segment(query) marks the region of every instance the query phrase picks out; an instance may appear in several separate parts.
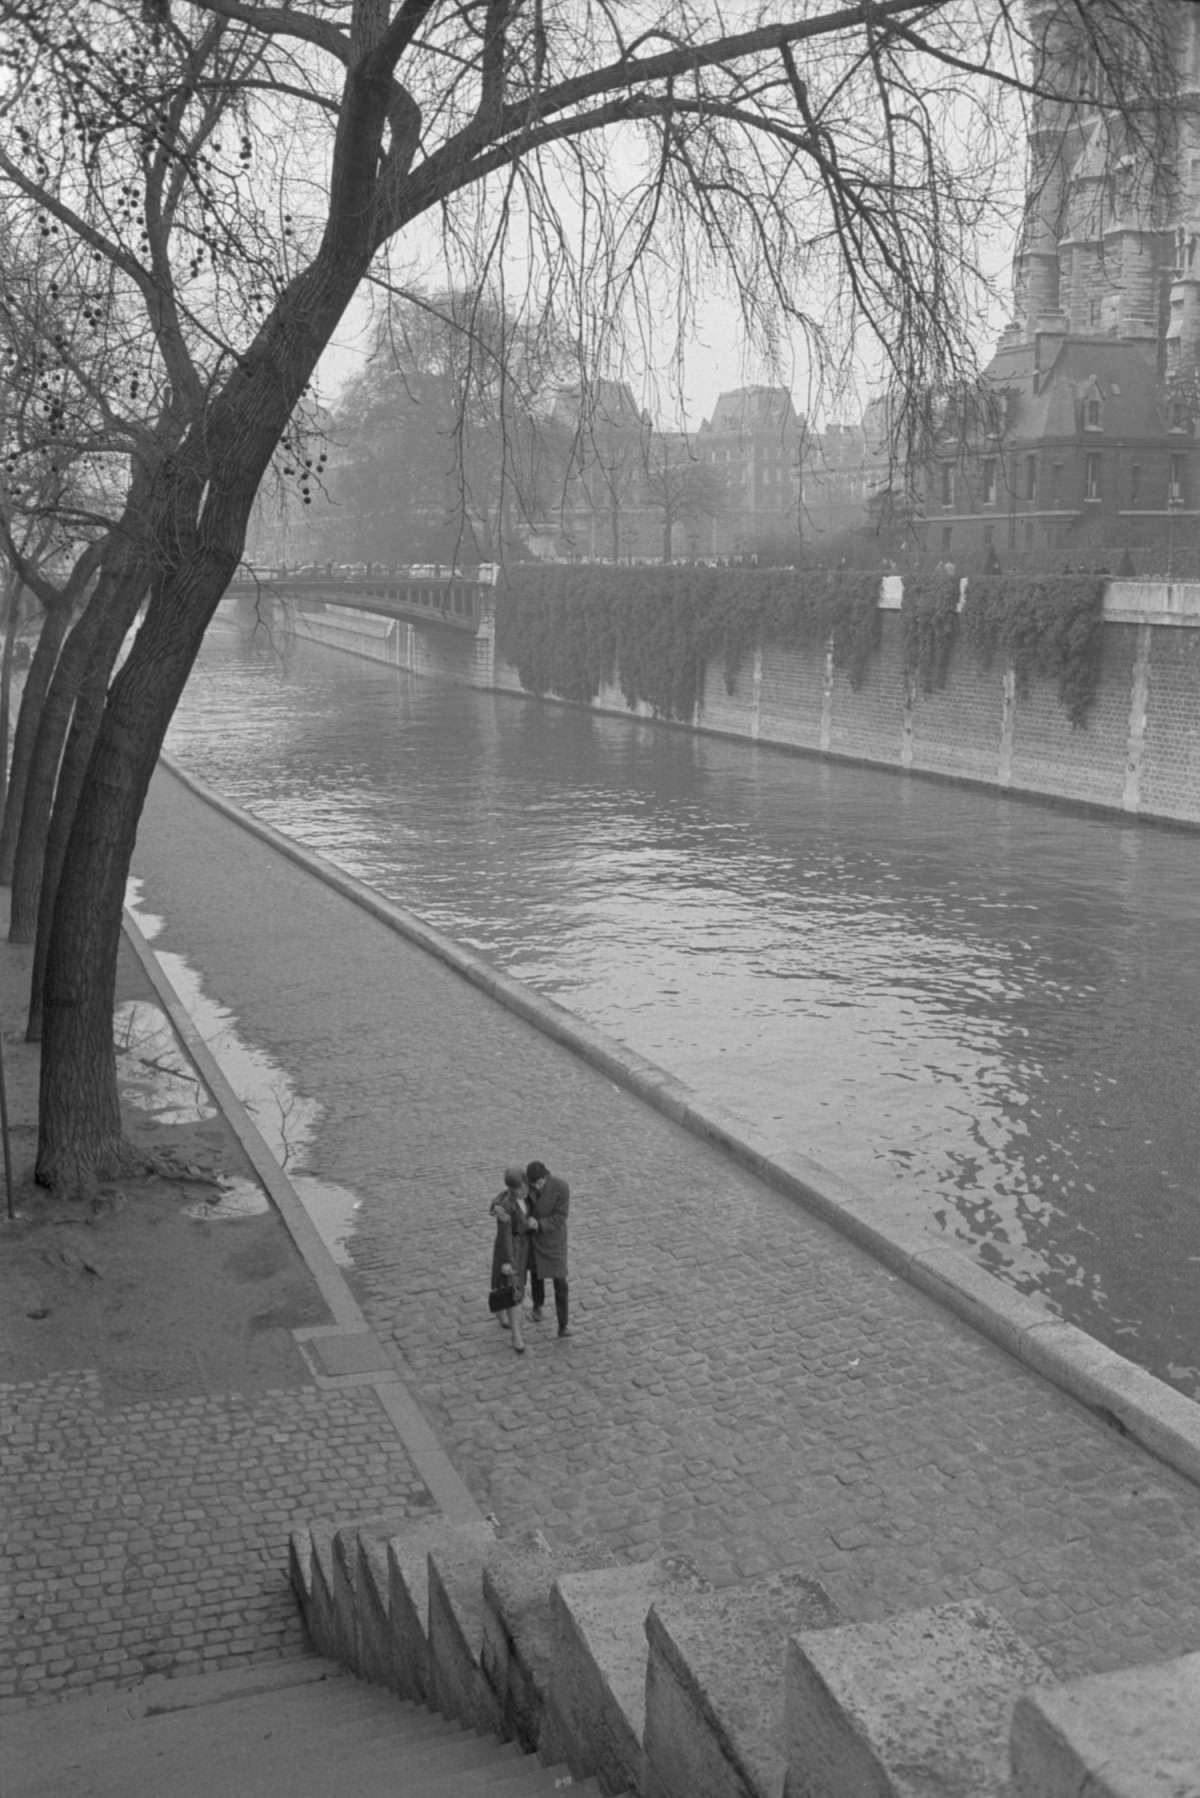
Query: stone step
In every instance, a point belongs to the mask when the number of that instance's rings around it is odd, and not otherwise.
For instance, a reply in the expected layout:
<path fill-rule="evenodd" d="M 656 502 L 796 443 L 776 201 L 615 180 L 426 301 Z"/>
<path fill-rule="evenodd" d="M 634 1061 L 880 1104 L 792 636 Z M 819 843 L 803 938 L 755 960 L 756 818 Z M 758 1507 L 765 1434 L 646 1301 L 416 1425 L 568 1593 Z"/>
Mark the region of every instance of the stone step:
<path fill-rule="evenodd" d="M 549 1769 L 511 1745 L 462 1729 L 314 1658 L 269 1668 L 175 1681 L 151 1681 L 131 1691 L 34 1708 L 5 1718 L 0 1749 L 0 1791 L 24 1798 L 214 1798 L 341 1798 L 348 1790 L 363 1798 L 466 1798 L 493 1793 L 504 1798 L 536 1798 L 556 1792 L 595 1793 L 592 1784 L 572 1786 L 565 1768 Z"/>

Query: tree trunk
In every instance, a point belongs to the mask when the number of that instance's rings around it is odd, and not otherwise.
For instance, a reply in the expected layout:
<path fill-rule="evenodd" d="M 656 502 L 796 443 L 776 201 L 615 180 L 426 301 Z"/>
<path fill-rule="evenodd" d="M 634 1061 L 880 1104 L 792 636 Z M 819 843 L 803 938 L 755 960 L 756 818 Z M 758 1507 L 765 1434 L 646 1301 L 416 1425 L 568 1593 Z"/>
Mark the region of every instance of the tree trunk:
<path fill-rule="evenodd" d="M 141 810 L 161 745 L 211 615 L 236 565 L 236 554 L 227 565 L 182 570 L 163 604 L 156 595 L 125 663 L 111 685 L 67 839 L 45 962 L 37 1182 L 73 1198 L 87 1195 L 98 1181 L 129 1173 L 132 1159 L 123 1138 L 112 1039 L 112 1011 L 125 891 Z"/>
<path fill-rule="evenodd" d="M 43 856 L 34 953 L 30 984 L 26 1040 L 33 1043 L 41 1040 L 45 972 L 55 903 L 71 829 L 103 714 L 109 678 L 121 637 L 110 656 L 95 654 L 78 692 L 68 737 L 59 770 Z"/>
<path fill-rule="evenodd" d="M 182 443 L 161 461 L 128 533 L 138 598 L 150 570 L 154 574 L 146 615 L 123 666 L 113 679 L 70 828 L 53 908 L 42 989 L 42 1048 L 36 1181 L 69 1197 L 85 1196 L 98 1180 L 128 1172 L 130 1154 L 122 1140 L 112 1021 L 123 904 L 141 810 L 163 740 L 213 613 L 237 565 L 258 486 L 297 401 L 369 262 L 372 246 L 365 235 L 348 244 L 333 224 L 317 260 L 280 299 L 227 384 L 196 417 Z M 382 108 L 387 86 L 374 100 Z"/>
<path fill-rule="evenodd" d="M 14 942 L 32 942 L 36 929 L 44 853 L 62 750 L 78 691 L 84 676 L 107 609 L 119 600 L 119 556 L 103 570 L 89 602 L 69 634 L 53 671 L 39 718 L 27 778 L 12 873 L 12 899 L 9 939 Z"/>
<path fill-rule="evenodd" d="M 45 971 L 58 887 L 75 812 L 99 728 L 112 669 L 144 596 L 144 564 L 135 560 L 131 552 L 119 552 L 110 573 L 113 586 L 109 597 L 99 605 L 79 651 L 88 657 L 76 688 L 65 748 L 58 764 L 52 802 L 41 838 L 40 873 L 33 966 L 31 974 L 26 1040 L 32 1042 L 41 1040 Z M 102 576 L 92 600 L 98 599 L 105 580 Z"/>
<path fill-rule="evenodd" d="M 62 606 L 47 607 L 24 686 L 14 739 L 3 825 L 0 829 L 0 885 L 13 882 L 17 843 L 44 705 L 69 620 L 70 606 L 65 600 Z"/>
<path fill-rule="evenodd" d="M 21 579 L 14 569 L 10 575 L 6 589 L 6 595 L 3 650 L 0 654 L 0 810 L 6 802 L 9 777 L 8 754 L 11 708 L 11 684 L 16 632 L 20 614 Z"/>

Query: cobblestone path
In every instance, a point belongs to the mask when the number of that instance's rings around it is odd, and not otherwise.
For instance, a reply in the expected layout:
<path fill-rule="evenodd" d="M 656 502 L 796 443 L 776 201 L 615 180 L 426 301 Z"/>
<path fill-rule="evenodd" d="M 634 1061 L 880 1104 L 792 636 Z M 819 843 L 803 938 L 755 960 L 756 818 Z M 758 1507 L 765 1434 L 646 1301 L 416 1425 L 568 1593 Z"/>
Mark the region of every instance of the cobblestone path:
<path fill-rule="evenodd" d="M 287 1580 L 286 1554 L 289 1529 L 307 1518 L 378 1512 L 428 1516 L 429 1498 L 371 1391 L 328 1392 L 309 1384 L 250 1396 L 231 1392 L 133 1404 L 107 1403 L 95 1374 L 83 1371 L 2 1388 L 0 1487 L 4 1495 L 4 1547 L 0 1562 L 0 1710 L 156 1674 L 210 1672 L 307 1652 L 303 1629 Z"/>
<path fill-rule="evenodd" d="M 352 1242 L 354 1289 L 449 1454 L 485 1510 L 539 1524 L 556 1540 L 597 1539 L 628 1554 L 682 1553 L 719 1582 L 786 1567 L 820 1578 L 847 1618 L 869 1618 L 935 1602 L 978 1597 L 997 1607 L 1063 1676 L 1200 1648 L 1200 1493 L 821 1224 L 666 1120 L 196 799 L 165 773 L 152 788 L 136 859 L 146 909 L 166 920 L 156 946 L 183 955 L 252 1043 L 268 1050 L 324 1112 L 309 1170 L 360 1194 L 363 1219 Z M 571 1180 L 572 1339 L 557 1341 L 552 1323 L 530 1328 L 531 1352 L 518 1359 L 483 1305 L 492 1233 L 486 1206 L 505 1163 L 537 1156 Z"/>

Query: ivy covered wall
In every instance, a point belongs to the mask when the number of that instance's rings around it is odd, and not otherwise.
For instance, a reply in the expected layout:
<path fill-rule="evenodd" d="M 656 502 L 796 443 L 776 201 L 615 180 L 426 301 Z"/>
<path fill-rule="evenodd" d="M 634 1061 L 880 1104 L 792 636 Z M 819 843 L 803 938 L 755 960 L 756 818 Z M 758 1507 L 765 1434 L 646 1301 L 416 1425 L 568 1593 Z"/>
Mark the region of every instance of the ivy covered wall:
<path fill-rule="evenodd" d="M 700 565 L 636 568 L 548 565 L 515 568 L 495 594 L 497 655 L 515 669 L 525 691 L 590 704 L 605 687 L 618 686 L 630 707 L 647 705 L 657 717 L 692 721 L 708 670 L 719 662 L 730 694 L 756 649 L 826 650 L 854 689 L 861 687 L 881 646 L 880 576 L 866 572 L 722 569 Z M 934 693 L 946 684 L 955 655 L 970 655 L 984 672 L 998 662 L 1013 666 L 1022 693 L 1038 677 L 1051 679 L 1071 724 L 1083 726 L 1098 689 L 1104 578 L 1089 575 L 1039 579 L 1026 576 L 986 577 L 964 584 L 956 576 L 910 577 L 904 582 L 902 679 L 911 692 Z"/>
<path fill-rule="evenodd" d="M 446 667 L 446 635 L 416 621 L 393 624 L 385 636 L 364 636 L 352 613 L 332 607 L 321 617 L 322 641 L 335 642 L 344 617 L 344 648 L 426 674 L 496 690 L 554 697 L 619 713 L 628 708 L 731 737 L 1196 825 L 1200 818 L 1200 587 L 1099 581 L 1093 576 L 972 581 L 933 575 L 881 596 L 876 577 L 682 568 L 628 570 L 536 568 L 496 590 L 494 605 L 462 666 Z M 300 608 L 294 628 L 307 635 L 313 620 Z"/>

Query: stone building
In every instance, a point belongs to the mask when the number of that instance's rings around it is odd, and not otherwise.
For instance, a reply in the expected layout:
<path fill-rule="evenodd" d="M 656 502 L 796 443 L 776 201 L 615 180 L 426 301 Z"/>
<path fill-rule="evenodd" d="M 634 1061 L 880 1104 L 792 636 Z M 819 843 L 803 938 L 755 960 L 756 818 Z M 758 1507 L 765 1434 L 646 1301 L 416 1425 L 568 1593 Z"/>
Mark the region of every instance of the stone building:
<path fill-rule="evenodd" d="M 660 560 L 669 542 L 671 555 L 679 559 L 793 555 L 798 547 L 799 449 L 803 427 L 786 389 L 756 385 L 722 393 L 696 434 L 657 430 L 624 383 L 599 380 L 582 400 L 578 389 L 565 390 L 556 403 L 551 424 L 560 432 L 565 475 L 554 553 L 607 561 Z"/>
<path fill-rule="evenodd" d="M 1132 137 L 1118 116 L 1089 100 L 1042 99 L 1034 104 L 1029 135 L 1027 216 L 1014 263 L 1013 315 L 984 377 L 994 403 L 963 410 L 950 403 L 924 489 L 926 553 L 964 565 L 1109 567 L 1111 571 L 1190 572 L 1196 563 L 1200 494 L 1194 427 L 1200 358 L 1200 146 L 1200 8 L 1183 0 L 1159 0 L 1146 19 L 1161 25 L 1172 76 L 1151 75 L 1167 104 L 1168 154 L 1156 155 Z M 1030 30 L 1050 69 L 1052 91 L 1094 96 L 1106 85 L 1102 70 L 1079 55 L 1073 0 L 1031 0 Z M 1126 76 L 1148 80 L 1131 65 Z"/>
<path fill-rule="evenodd" d="M 703 422 L 694 441 L 695 452 L 723 478 L 724 498 L 720 513 L 700 522 L 698 534 L 702 554 L 732 558 L 757 554 L 785 558 L 799 549 L 802 534 L 799 514 L 800 460 L 803 424 L 786 389 L 761 384 L 723 392 L 718 398 L 711 417 Z"/>

